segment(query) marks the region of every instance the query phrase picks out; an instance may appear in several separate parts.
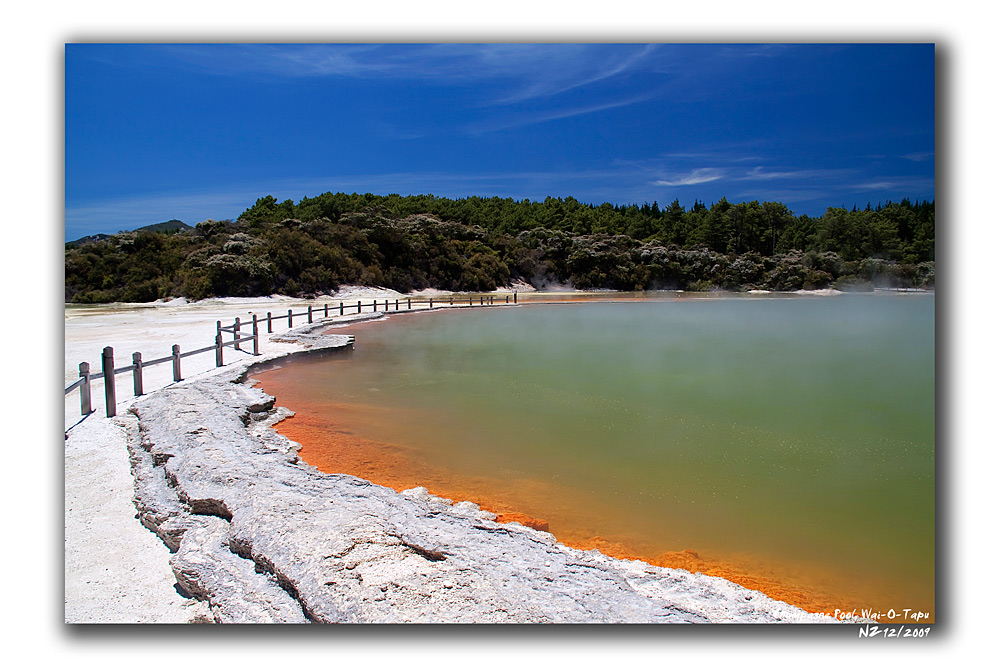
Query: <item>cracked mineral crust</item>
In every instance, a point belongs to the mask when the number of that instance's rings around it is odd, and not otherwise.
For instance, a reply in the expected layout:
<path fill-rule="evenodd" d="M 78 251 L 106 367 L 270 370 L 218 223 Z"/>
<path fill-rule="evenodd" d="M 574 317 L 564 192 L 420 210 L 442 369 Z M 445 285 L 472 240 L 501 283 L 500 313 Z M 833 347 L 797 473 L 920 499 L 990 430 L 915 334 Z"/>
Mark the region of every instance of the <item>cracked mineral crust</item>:
<path fill-rule="evenodd" d="M 595 623 L 830 622 L 830 617 L 809 613 L 724 580 L 567 548 L 550 534 L 516 524 L 500 524 L 472 503 L 444 501 L 419 488 L 400 493 L 351 476 L 325 474 L 297 459 L 296 446 L 269 428 L 283 414 L 264 393 L 245 382 L 246 364 L 203 378 L 170 386 L 141 399 L 131 408 L 139 422 L 130 450 L 140 519 L 175 552 L 170 561 L 180 586 L 197 599 L 207 600 L 217 621 L 243 623 L 278 622 L 385 623 Z M 347 337 L 329 336 L 328 345 L 344 345 Z"/>

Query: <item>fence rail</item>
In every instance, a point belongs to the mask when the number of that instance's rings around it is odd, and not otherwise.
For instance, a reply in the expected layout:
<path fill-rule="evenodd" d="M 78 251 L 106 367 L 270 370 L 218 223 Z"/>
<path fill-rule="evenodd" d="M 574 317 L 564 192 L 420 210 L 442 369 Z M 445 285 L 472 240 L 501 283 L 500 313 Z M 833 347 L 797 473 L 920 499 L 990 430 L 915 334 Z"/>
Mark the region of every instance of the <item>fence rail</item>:
<path fill-rule="evenodd" d="M 143 360 L 139 352 L 132 353 L 132 364 L 116 367 L 114 361 L 114 349 L 109 346 L 102 350 L 101 372 L 91 373 L 88 361 L 79 363 L 79 378 L 65 388 L 65 397 L 75 390 L 80 389 L 81 415 L 85 416 L 94 411 L 91 402 L 91 383 L 96 380 L 104 380 L 106 415 L 113 418 L 116 414 L 115 376 L 132 372 L 134 397 L 143 395 L 143 369 L 163 363 L 173 362 L 173 382 L 182 381 L 181 358 L 215 351 L 216 368 L 224 365 L 223 351 L 226 346 L 242 352 L 241 343 L 252 343 L 252 356 L 259 356 L 259 325 L 266 322 L 267 333 L 272 333 L 275 322 L 287 321 L 288 328 L 292 328 L 296 317 L 306 317 L 309 324 L 322 312 L 322 319 L 356 313 L 360 314 L 370 307 L 372 313 L 378 312 L 381 305 L 384 312 L 401 311 L 401 299 L 384 299 L 365 304 L 362 300 L 346 305 L 342 300 L 338 304 L 324 303 L 321 308 L 310 304 L 304 312 L 296 313 L 289 309 L 286 314 L 277 315 L 267 312 L 265 319 L 252 312 L 250 321 L 242 321 L 236 316 L 232 325 L 223 326 L 221 320 L 217 321 L 215 344 L 182 353 L 178 344 L 173 345 L 170 355 L 147 361 Z M 499 296 L 486 296 L 474 297 L 469 296 L 467 307 L 500 305 Z M 405 310 L 426 306 L 429 311 L 435 307 L 435 299 L 420 300 L 405 298 Z M 451 296 L 437 299 L 438 306 L 465 306 L 465 298 Z M 504 304 L 517 303 L 517 292 L 504 296 Z M 249 327 L 251 334 L 244 334 L 243 327 Z M 224 334 L 233 338 L 224 342 Z"/>

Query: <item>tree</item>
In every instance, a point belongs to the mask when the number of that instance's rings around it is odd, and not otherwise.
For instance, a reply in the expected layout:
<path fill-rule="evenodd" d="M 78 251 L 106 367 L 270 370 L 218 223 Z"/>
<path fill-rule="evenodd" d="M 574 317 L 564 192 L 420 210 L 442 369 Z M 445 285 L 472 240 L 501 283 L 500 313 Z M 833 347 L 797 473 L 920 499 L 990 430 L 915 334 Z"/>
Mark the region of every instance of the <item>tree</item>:
<path fill-rule="evenodd" d="M 324 292 L 343 284 L 384 285 L 401 291 L 428 288 L 489 290 L 518 276 L 538 286 L 567 281 L 581 287 L 624 289 L 667 288 L 790 289 L 834 283 L 842 286 L 901 285 L 933 286 L 935 241 L 934 202 L 888 202 L 860 209 L 829 208 L 822 217 L 796 216 L 782 203 L 753 201 L 733 204 L 722 198 L 709 209 L 698 199 L 688 211 L 676 199 L 665 209 L 653 204 L 583 204 L 572 197 L 541 201 L 472 197 L 456 200 L 428 195 L 409 196 L 327 192 L 298 202 L 262 196 L 235 221 L 204 220 L 190 230 L 168 234 L 154 228 L 65 246 L 65 299 L 76 302 L 145 301 L 174 296 L 294 294 Z"/>
<path fill-rule="evenodd" d="M 246 210 L 238 219 L 253 228 L 257 228 L 266 223 L 279 221 L 279 213 L 276 199 L 272 195 L 268 195 L 257 200 L 254 205 Z"/>

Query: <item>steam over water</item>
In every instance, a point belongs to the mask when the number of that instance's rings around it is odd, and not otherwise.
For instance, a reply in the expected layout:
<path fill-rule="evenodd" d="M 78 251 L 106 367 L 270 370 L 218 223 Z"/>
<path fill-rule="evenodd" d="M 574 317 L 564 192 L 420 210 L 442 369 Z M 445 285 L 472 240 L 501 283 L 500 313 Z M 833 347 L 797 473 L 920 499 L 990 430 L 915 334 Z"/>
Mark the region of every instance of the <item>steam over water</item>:
<path fill-rule="evenodd" d="M 934 296 L 870 294 L 822 298 L 749 297 L 573 303 L 407 315 L 357 327 L 354 353 L 322 360 L 294 360 L 283 368 L 256 374 L 263 388 L 298 414 L 278 428 L 304 445 L 302 457 L 330 472 L 348 472 L 397 488 L 419 485 L 456 500 L 471 499 L 497 511 L 519 512 L 548 522 L 550 531 L 565 543 L 723 575 L 810 609 L 934 610 Z"/>

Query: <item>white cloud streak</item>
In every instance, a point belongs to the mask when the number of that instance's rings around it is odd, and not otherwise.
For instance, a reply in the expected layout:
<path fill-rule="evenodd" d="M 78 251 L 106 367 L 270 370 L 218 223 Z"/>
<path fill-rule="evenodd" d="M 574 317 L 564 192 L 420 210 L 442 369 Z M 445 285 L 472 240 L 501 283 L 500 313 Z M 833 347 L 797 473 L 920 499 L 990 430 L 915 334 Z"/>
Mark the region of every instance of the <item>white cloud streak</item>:
<path fill-rule="evenodd" d="M 738 180 L 771 180 L 780 179 L 799 178 L 808 173 L 803 171 L 769 172 L 764 172 L 762 166 L 757 166 L 746 173 L 746 176 Z"/>
<path fill-rule="evenodd" d="M 627 71 L 654 51 L 656 45 L 646 45 L 637 53 L 627 53 L 623 59 L 595 59 L 591 57 L 579 57 L 586 54 L 572 55 L 566 46 L 560 45 L 542 52 L 539 59 L 528 64 L 531 68 L 523 73 L 531 79 L 535 79 L 522 89 L 496 102 L 500 104 L 520 102 L 539 97 L 549 97 L 614 77 Z"/>
<path fill-rule="evenodd" d="M 289 78 L 342 76 L 356 78 L 382 78 L 422 80 L 442 85 L 464 85 L 486 81 L 495 82 L 499 94 L 488 105 L 508 105 L 553 96 L 625 74 L 656 51 L 658 45 L 544 44 L 303 44 L 255 45 L 173 45 L 161 47 L 163 53 L 206 71 L 230 75 L 235 73 L 260 74 Z"/>
<path fill-rule="evenodd" d="M 893 187 L 892 183 L 888 181 L 879 181 L 875 182 L 872 182 L 856 184 L 854 187 L 859 190 L 864 191 L 887 190 Z"/>
<path fill-rule="evenodd" d="M 547 112 L 532 114 L 523 114 L 505 115 L 502 120 L 485 121 L 467 125 L 464 131 L 474 135 L 526 126 L 550 121 L 594 113 L 627 106 L 647 101 L 653 98 L 655 94 L 647 94 L 602 104 L 579 107 L 555 109 Z"/>
<path fill-rule="evenodd" d="M 700 184 L 715 181 L 723 178 L 726 174 L 723 170 L 716 168 L 698 168 L 685 175 L 668 179 L 654 181 L 653 185 L 666 186 L 686 186 Z"/>
<path fill-rule="evenodd" d="M 857 173 L 857 169 L 852 168 L 823 170 L 819 169 L 809 169 L 785 171 L 764 171 L 763 166 L 757 166 L 747 172 L 745 176 L 735 179 L 746 181 L 769 180 L 808 180 L 813 181 L 837 179 Z"/>

